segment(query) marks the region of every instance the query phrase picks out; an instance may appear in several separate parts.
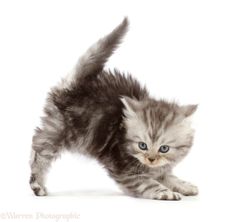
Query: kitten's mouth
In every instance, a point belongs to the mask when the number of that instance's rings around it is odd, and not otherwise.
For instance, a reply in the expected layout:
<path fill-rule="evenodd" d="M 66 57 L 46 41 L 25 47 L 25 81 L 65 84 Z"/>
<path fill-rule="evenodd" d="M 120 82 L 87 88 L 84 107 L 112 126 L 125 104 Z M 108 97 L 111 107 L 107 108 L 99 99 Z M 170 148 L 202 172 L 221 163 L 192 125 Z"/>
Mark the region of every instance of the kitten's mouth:
<path fill-rule="evenodd" d="M 169 161 L 165 158 L 161 157 L 163 158 L 159 158 L 157 159 L 151 160 L 147 158 L 146 160 L 145 158 L 145 164 L 150 167 L 152 168 L 159 167 L 163 166 L 169 163 Z"/>

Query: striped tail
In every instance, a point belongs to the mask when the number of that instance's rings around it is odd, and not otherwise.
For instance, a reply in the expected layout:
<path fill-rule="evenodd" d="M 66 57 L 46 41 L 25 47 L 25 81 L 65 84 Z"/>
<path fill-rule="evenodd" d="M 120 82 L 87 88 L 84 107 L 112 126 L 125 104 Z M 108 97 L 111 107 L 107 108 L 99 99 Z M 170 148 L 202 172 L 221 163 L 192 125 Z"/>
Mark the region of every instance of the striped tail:
<path fill-rule="evenodd" d="M 63 80 L 63 88 L 67 88 L 68 87 L 72 84 L 78 84 L 84 80 L 100 73 L 103 69 L 105 64 L 109 57 L 110 57 L 121 41 L 123 37 L 126 33 L 127 32 L 129 23 L 127 18 L 125 17 L 123 21 L 110 33 L 104 37 L 99 40 L 88 49 L 84 55 L 82 55 L 78 61 L 74 70 L 67 78 Z"/>

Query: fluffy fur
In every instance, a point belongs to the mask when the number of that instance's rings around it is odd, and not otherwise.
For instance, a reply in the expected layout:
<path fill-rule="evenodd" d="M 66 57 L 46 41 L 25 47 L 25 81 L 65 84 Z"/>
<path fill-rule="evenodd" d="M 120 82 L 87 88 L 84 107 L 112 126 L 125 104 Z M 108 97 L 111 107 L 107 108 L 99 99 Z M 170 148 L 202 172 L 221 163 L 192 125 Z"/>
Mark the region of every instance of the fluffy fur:
<path fill-rule="evenodd" d="M 148 91 L 129 75 L 125 75 L 116 70 L 112 71 L 104 71 L 104 64 L 120 42 L 128 28 L 128 21 L 126 17 L 121 24 L 109 34 L 90 47 L 86 53 L 80 58 L 73 72 L 49 93 L 45 107 L 45 115 L 42 119 L 42 127 L 36 129 L 32 145 L 30 185 L 35 194 L 39 196 L 47 195 L 45 184 L 46 173 L 52 161 L 58 157 L 62 150 L 76 151 L 97 159 L 107 170 L 110 175 L 128 195 L 145 198 L 167 200 L 179 200 L 182 195 L 196 195 L 198 191 L 195 186 L 180 180 L 171 173 L 173 167 L 188 153 L 193 141 L 193 131 L 190 124 L 190 117 L 196 111 L 197 105 L 180 106 L 177 104 L 164 101 L 158 101 L 148 95 Z M 163 145 L 168 145 L 171 149 L 166 153 L 160 153 L 159 148 Z M 144 142 L 147 146 L 148 150 L 141 150 L 138 142 Z"/>

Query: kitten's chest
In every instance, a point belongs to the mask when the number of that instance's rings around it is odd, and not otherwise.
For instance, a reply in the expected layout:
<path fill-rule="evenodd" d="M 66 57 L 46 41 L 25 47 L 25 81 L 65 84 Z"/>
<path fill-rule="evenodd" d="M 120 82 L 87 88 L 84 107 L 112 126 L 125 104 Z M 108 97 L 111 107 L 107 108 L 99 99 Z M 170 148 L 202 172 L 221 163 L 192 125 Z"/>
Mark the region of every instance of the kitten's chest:
<path fill-rule="evenodd" d="M 169 167 L 159 167 L 161 168 L 156 168 L 150 169 L 148 173 L 150 176 L 150 177 L 155 178 L 159 178 L 166 174 L 166 173 L 170 171 Z"/>

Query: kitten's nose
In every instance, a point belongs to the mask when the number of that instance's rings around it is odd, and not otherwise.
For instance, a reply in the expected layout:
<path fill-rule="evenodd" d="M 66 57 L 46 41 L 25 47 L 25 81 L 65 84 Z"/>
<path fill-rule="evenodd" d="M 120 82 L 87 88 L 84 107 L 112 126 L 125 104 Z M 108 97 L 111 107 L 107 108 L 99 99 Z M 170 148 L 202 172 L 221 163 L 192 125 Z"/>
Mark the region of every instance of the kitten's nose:
<path fill-rule="evenodd" d="M 154 158 L 148 158 L 149 161 L 152 162 L 156 159 Z"/>

